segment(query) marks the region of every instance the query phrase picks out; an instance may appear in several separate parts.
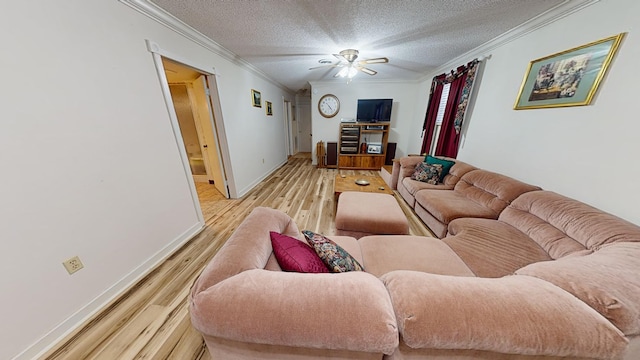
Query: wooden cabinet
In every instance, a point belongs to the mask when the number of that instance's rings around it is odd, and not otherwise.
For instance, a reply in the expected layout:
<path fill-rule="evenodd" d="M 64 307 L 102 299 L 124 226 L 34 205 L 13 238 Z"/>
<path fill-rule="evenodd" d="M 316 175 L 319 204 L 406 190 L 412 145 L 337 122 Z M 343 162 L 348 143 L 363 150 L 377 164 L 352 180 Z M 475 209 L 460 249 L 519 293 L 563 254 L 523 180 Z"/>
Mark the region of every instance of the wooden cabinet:
<path fill-rule="evenodd" d="M 340 137 L 338 163 L 338 168 L 347 169 L 378 170 L 384 165 L 388 139 L 389 128 L 389 124 L 371 123 L 349 123 L 340 125 Z"/>
<path fill-rule="evenodd" d="M 372 169 L 370 170 L 380 169 L 384 164 L 385 156 L 375 155 L 363 155 L 358 154 L 354 155 L 340 155 L 339 158 L 338 168 L 345 169 Z"/>

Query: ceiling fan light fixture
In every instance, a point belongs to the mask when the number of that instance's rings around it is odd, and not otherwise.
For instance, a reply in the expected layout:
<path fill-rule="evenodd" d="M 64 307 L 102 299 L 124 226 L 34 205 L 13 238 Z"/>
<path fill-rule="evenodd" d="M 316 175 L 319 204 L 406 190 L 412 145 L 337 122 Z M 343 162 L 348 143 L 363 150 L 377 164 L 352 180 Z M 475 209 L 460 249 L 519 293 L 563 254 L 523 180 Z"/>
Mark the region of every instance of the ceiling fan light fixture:
<path fill-rule="evenodd" d="M 341 51 L 337 54 L 333 54 L 339 61 L 336 63 L 326 58 L 317 61 L 322 65 L 308 69 L 312 70 L 325 67 L 340 68 L 338 72 L 335 73 L 334 78 L 347 78 L 347 83 L 350 83 L 353 78 L 360 72 L 362 72 L 368 75 L 376 75 L 377 71 L 364 66 L 368 64 L 380 64 L 389 62 L 388 58 L 384 57 L 367 59 L 356 61 L 358 59 L 359 51 L 355 49 L 346 49 Z"/>
<path fill-rule="evenodd" d="M 337 76 L 342 77 L 342 78 L 346 77 L 350 79 L 356 76 L 358 69 L 351 64 L 348 66 L 344 67 L 338 72 Z"/>
<path fill-rule="evenodd" d="M 358 50 L 354 49 L 345 49 L 347 50 L 340 51 L 339 55 L 346 59 L 349 63 L 351 63 L 357 59 L 359 52 Z"/>

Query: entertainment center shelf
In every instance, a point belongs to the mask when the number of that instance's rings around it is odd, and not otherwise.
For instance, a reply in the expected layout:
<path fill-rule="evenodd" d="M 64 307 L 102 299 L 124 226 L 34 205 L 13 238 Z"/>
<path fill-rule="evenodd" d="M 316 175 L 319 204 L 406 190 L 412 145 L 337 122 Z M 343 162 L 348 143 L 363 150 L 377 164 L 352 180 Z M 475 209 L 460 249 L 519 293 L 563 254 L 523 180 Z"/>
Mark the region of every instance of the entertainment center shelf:
<path fill-rule="evenodd" d="M 387 147 L 389 128 L 389 123 L 366 123 L 358 122 L 356 123 L 342 123 L 340 126 L 340 140 L 338 148 L 339 152 L 338 159 L 338 168 L 342 169 L 365 170 L 378 170 L 385 164 L 385 154 Z"/>

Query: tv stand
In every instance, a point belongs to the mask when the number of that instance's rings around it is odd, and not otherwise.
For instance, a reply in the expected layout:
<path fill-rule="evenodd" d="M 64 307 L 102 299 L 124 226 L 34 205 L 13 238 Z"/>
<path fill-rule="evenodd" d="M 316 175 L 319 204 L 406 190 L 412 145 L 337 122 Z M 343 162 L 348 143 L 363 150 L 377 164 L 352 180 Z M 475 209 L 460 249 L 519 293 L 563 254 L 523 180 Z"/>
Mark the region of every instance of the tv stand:
<path fill-rule="evenodd" d="M 338 169 L 367 170 L 378 170 L 384 165 L 387 146 L 390 123 L 383 123 L 358 122 L 348 124 L 344 123 L 340 125 L 340 136 L 338 162 Z M 363 154 L 360 150 L 361 146 L 366 140 L 367 146 Z M 369 146 L 369 145 L 377 145 L 377 149 Z"/>

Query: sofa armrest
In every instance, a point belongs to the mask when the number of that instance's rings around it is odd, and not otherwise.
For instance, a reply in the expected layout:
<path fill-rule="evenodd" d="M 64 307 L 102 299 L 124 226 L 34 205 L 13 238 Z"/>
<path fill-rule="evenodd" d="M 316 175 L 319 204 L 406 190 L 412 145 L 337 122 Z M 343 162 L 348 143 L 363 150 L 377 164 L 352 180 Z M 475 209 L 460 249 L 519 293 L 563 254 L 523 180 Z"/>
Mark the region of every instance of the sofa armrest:
<path fill-rule="evenodd" d="M 410 271 L 393 271 L 381 277 L 389 291 L 396 314 L 400 333 L 406 345 L 412 348 L 441 349 L 468 349 L 532 355 L 569 356 L 603 359 L 618 359 L 624 354 L 628 341 L 620 331 L 594 310 L 567 292 L 545 281 L 526 276 L 509 276 L 497 279 L 446 276 Z"/>
<path fill-rule="evenodd" d="M 403 157 L 399 159 L 400 166 L 399 173 L 398 177 L 400 182 L 404 177 L 409 177 L 413 174 L 416 165 L 424 161 L 424 156 L 415 155 L 413 156 L 409 156 Z"/>
<path fill-rule="evenodd" d="M 397 190 L 397 185 L 399 178 L 401 165 L 399 159 L 394 159 L 393 162 L 390 184 L 392 190 Z"/>
<path fill-rule="evenodd" d="M 275 345 L 327 349 L 336 349 L 391 354 L 399 343 L 397 327 L 394 313 L 387 290 L 379 279 L 365 272 L 353 272 L 337 274 L 310 274 L 286 272 L 278 272 L 256 269 L 242 272 L 198 293 L 191 293 L 191 316 L 194 327 L 204 334 L 230 340 Z"/>

